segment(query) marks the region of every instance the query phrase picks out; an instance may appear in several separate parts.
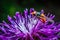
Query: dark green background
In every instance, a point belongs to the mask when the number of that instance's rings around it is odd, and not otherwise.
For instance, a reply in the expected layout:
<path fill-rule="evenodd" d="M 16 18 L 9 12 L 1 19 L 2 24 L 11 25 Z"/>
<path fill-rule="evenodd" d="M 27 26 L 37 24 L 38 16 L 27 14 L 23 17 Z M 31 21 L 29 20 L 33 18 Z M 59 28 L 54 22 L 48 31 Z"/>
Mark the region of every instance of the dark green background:
<path fill-rule="evenodd" d="M 40 11 L 42 9 L 44 9 L 46 14 L 47 13 L 49 12 L 55 15 L 56 15 L 55 20 L 56 21 L 58 21 L 59 23 L 60 17 L 60 1 L 56 0 L 57 1 L 53 0 L 54 1 L 50 0 L 0 0 L 0 21 L 1 23 L 4 19 L 6 22 L 7 18 L 7 14 L 8 15 L 12 16 L 15 15 L 16 10 L 17 11 L 24 12 L 22 11 L 26 8 L 30 9 L 28 8 L 35 8 L 35 10 Z"/>

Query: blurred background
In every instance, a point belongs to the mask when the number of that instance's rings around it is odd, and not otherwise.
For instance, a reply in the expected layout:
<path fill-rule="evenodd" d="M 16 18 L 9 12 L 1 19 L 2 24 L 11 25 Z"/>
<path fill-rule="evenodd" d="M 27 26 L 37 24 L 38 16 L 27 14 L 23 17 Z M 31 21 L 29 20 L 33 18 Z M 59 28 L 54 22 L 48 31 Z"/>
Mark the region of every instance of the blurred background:
<path fill-rule="evenodd" d="M 4 21 L 3 20 L 7 21 L 7 15 L 8 15 L 12 16 L 16 14 L 15 13 L 16 11 L 23 12 L 25 8 L 29 8 L 27 9 L 33 8 L 38 11 L 42 10 L 40 9 L 44 9 L 44 10 L 46 14 L 49 12 L 57 16 L 55 18 L 54 20 L 59 22 L 60 20 L 60 1 L 58 0 L 55 1 L 55 0 L 54 1 L 50 0 L 0 0 L 0 22 Z"/>

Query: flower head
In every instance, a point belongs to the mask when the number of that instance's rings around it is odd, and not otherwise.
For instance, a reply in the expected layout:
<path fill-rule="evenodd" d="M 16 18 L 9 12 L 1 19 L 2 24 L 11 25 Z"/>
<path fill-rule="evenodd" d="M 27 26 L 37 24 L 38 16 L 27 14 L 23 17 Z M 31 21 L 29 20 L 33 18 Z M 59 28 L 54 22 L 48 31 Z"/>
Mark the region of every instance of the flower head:
<path fill-rule="evenodd" d="M 55 22 L 55 23 L 53 19 L 54 19 L 55 15 L 52 15 L 52 14 L 50 15 L 50 14 L 46 14 L 45 16 L 44 11 L 42 9 L 41 12 L 38 12 L 34 10 L 33 8 L 30 9 L 30 13 L 28 12 L 28 9 L 26 9 L 24 10 L 24 14 L 21 14 L 22 13 L 16 12 L 15 16 L 12 18 L 12 17 L 8 16 L 9 23 L 7 23 L 4 20 L 3 23 L 0 23 L 0 30 L 2 31 L 0 32 L 0 40 L 58 40 L 60 38 L 60 24 L 57 23 Z M 28 13 L 29 13 L 29 14 Z M 34 13 L 34 14 L 33 14 Z M 38 16 L 39 15 L 39 16 Z"/>

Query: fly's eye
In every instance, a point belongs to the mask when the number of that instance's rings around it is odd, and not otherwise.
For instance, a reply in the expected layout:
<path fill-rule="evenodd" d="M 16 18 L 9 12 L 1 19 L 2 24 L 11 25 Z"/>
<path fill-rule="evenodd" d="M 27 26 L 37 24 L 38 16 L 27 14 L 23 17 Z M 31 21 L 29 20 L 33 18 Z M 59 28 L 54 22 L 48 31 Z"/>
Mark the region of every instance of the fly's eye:
<path fill-rule="evenodd" d="M 36 11 L 30 13 L 33 15 L 36 14 Z"/>
<path fill-rule="evenodd" d="M 36 11 L 33 12 L 36 13 Z"/>

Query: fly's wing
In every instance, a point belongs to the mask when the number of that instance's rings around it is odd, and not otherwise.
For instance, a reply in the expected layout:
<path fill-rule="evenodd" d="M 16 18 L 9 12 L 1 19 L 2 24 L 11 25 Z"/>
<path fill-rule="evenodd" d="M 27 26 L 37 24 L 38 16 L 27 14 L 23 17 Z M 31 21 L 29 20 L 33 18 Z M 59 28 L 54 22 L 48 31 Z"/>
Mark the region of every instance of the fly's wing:
<path fill-rule="evenodd" d="M 54 20 L 51 19 L 45 16 L 45 17 L 48 23 L 49 22 L 54 23 Z"/>

